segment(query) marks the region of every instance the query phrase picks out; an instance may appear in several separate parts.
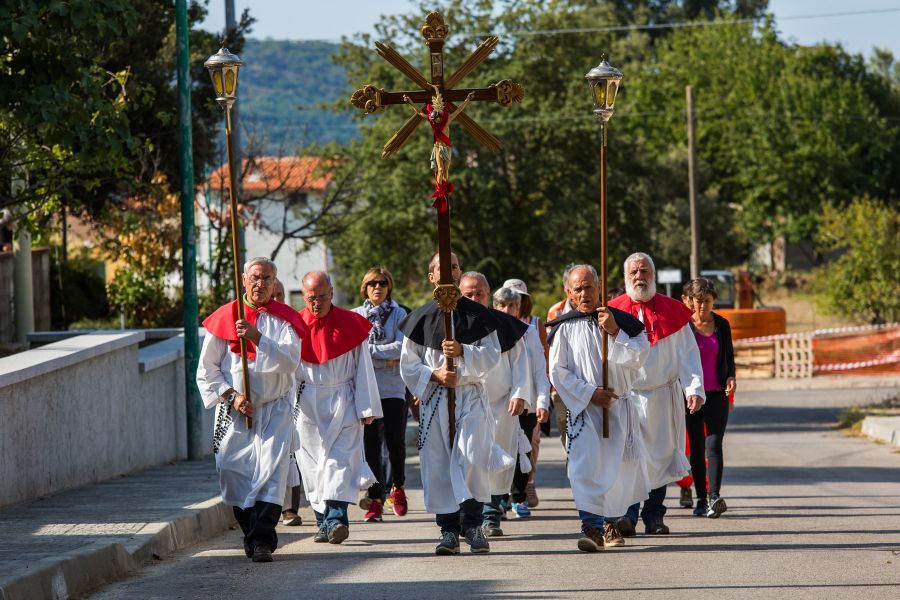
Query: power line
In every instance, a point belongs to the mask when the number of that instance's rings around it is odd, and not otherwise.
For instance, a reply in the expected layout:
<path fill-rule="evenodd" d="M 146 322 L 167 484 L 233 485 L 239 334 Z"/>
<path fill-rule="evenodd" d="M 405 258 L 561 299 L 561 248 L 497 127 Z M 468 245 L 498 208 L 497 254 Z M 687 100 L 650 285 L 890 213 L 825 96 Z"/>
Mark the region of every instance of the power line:
<path fill-rule="evenodd" d="M 510 36 L 530 36 L 609 32 L 617 32 L 701 27 L 728 25 L 752 24 L 760 20 L 753 18 L 721 20 L 659 23 L 592 27 L 534 30 L 528 30 L 505 32 L 501 35 Z M 900 12 L 900 8 L 879 9 L 796 15 L 776 18 L 775 22 L 794 20 L 800 20 L 894 13 Z M 478 33 L 465 36 L 467 38 L 486 37 L 494 34 Z"/>

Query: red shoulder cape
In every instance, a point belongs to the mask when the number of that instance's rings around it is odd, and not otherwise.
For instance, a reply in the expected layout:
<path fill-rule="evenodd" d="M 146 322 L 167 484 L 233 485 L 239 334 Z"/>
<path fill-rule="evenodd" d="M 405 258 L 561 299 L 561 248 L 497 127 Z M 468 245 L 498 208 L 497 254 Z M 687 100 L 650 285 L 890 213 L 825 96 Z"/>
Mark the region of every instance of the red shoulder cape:
<path fill-rule="evenodd" d="M 238 319 L 238 301 L 235 300 L 219 308 L 203 321 L 203 325 L 209 333 L 229 342 L 230 351 L 240 354 L 240 347 L 236 331 L 235 323 Z M 255 309 L 245 303 L 244 308 L 245 318 L 255 326 L 260 313 L 268 312 L 291 324 L 302 341 L 308 336 L 308 328 L 294 309 L 273 299 L 265 305 Z M 248 340 L 246 342 L 248 360 L 255 360 L 256 352 L 256 345 Z"/>
<path fill-rule="evenodd" d="M 367 340 L 372 325 L 365 317 L 347 309 L 333 305 L 324 318 L 319 318 L 306 308 L 299 312 L 300 319 L 308 329 L 308 336 L 304 338 L 301 347 L 301 357 L 304 362 L 319 364 L 338 357 L 352 350 Z"/>
<path fill-rule="evenodd" d="M 639 308 L 643 308 L 643 320 L 651 345 L 655 345 L 658 341 L 675 333 L 685 326 L 691 319 L 692 313 L 683 303 L 667 296 L 657 293 L 647 302 L 639 302 L 632 300 L 626 293 L 609 301 L 608 305 L 629 313 L 638 318 Z"/>

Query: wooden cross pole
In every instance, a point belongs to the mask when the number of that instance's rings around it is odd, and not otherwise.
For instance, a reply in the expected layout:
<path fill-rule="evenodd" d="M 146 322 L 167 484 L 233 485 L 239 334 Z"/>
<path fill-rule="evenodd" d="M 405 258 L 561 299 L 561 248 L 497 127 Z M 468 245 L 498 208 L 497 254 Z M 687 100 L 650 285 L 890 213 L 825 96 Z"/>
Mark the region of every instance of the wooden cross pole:
<path fill-rule="evenodd" d="M 387 91 L 370 83 L 356 91 L 351 95 L 351 103 L 369 115 L 390 105 L 407 104 L 412 106 L 414 113 L 384 146 L 381 158 L 386 158 L 399 150 L 422 121 L 429 121 L 434 134 L 435 145 L 432 151 L 432 160 L 435 177 L 434 206 L 437 210 L 439 265 L 440 272 L 439 281 L 434 293 L 434 299 L 443 313 L 445 340 L 453 340 L 452 314 L 461 293 L 452 278 L 449 197 L 454 188 L 449 181 L 450 155 L 449 125 L 454 120 L 458 121 L 478 142 L 492 151 L 499 152 L 502 146 L 499 140 L 462 112 L 469 102 L 496 102 L 505 108 L 524 99 L 524 87 L 507 79 L 487 87 L 455 89 L 455 85 L 489 57 L 499 42 L 498 36 L 489 36 L 449 77 L 445 77 L 443 46 L 450 32 L 440 12 L 430 12 L 420 30 L 429 48 L 430 80 L 391 47 L 380 42 L 375 43 L 377 53 L 416 84 L 420 89 L 405 91 Z M 455 437 L 455 390 L 448 387 L 449 441 L 452 448 Z M 447 359 L 447 370 L 454 370 L 453 359 Z M 420 111 L 416 104 L 429 103 L 424 111 Z"/>

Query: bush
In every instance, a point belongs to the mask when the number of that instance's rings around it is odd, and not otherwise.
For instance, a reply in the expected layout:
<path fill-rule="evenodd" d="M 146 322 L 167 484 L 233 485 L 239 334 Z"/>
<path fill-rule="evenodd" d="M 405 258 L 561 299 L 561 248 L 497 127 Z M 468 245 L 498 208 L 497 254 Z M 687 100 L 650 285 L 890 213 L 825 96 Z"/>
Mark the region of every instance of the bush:
<path fill-rule="evenodd" d="M 109 314 L 109 307 L 107 301 L 103 262 L 95 259 L 82 256 L 70 257 L 66 263 L 51 262 L 50 278 L 51 326 L 53 330 L 68 329 L 73 323 L 84 320 L 99 320 L 107 318 Z"/>

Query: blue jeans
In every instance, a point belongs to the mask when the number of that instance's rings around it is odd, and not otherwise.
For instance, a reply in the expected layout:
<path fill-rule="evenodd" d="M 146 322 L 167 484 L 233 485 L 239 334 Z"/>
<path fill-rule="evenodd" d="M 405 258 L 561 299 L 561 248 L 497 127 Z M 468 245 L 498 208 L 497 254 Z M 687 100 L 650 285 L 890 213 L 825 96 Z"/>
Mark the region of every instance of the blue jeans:
<path fill-rule="evenodd" d="M 667 510 L 664 504 L 666 493 L 666 487 L 665 485 L 650 491 L 648 499 L 644 501 L 644 505 L 640 515 L 646 526 L 653 522 L 662 522 Z M 638 509 L 641 503 L 634 503 L 628 510 L 625 516 L 633 523 L 637 525 L 638 517 Z"/>
<path fill-rule="evenodd" d="M 442 533 L 448 531 L 460 535 L 462 531 L 460 520 L 461 513 L 463 520 L 463 524 L 466 530 L 475 527 L 480 527 L 482 524 L 483 503 L 475 499 L 469 499 L 460 504 L 460 510 L 453 513 L 441 514 L 436 514 L 436 523 L 440 528 Z"/>
<path fill-rule="evenodd" d="M 592 527 L 602 532 L 603 530 L 604 522 L 613 523 L 617 520 L 617 517 L 605 517 L 591 513 L 586 511 L 578 510 L 579 517 L 582 522 L 582 530 L 586 527 Z"/>
<path fill-rule="evenodd" d="M 508 495 L 492 495 L 490 503 L 484 503 L 482 512 L 484 525 L 490 524 L 499 526 L 502 514 L 508 509 Z"/>
<path fill-rule="evenodd" d="M 348 502 L 332 500 L 326 501 L 326 511 L 324 514 L 317 511 L 314 511 L 318 528 L 328 528 L 336 525 L 340 523 L 349 526 L 348 511 Z"/>

